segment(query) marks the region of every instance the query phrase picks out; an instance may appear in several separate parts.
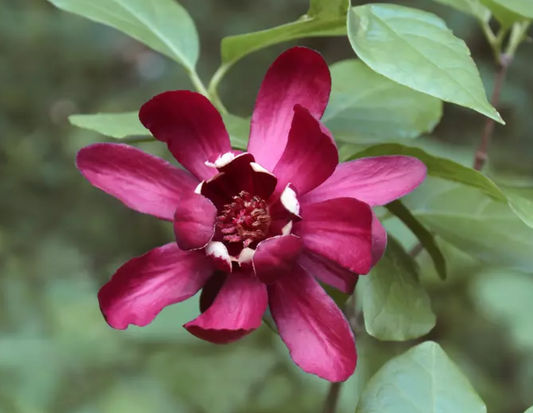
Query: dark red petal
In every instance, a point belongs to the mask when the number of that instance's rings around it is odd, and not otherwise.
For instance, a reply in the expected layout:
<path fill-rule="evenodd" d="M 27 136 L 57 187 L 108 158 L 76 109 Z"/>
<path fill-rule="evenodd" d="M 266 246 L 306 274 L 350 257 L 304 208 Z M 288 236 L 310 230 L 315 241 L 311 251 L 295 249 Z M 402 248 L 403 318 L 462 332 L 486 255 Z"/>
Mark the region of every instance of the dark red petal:
<path fill-rule="evenodd" d="M 293 114 L 293 109 L 296 104 L 304 106 L 317 118 L 321 117 L 327 105 L 331 88 L 331 80 L 328 65 L 319 53 L 305 47 L 294 47 L 281 54 L 267 71 L 259 92 L 252 117 L 250 139 L 247 151 L 253 153 L 258 163 L 268 170 L 272 170 L 281 156 L 286 145 Z"/>
<path fill-rule="evenodd" d="M 151 131 L 155 138 L 167 144 L 170 151 L 179 163 L 200 179 L 207 179 L 215 174 L 215 170 L 204 163 L 216 158 L 220 155 L 231 151 L 229 136 L 225 128 L 222 118 L 216 109 L 205 96 L 194 92 L 180 90 L 167 92 L 157 95 L 142 106 L 139 115 L 142 124 Z"/>
<path fill-rule="evenodd" d="M 250 164 L 252 168 L 253 190 L 253 195 L 256 195 L 265 200 L 267 200 L 274 191 L 276 187 L 277 183 L 277 178 L 272 174 L 260 165 L 254 162 Z"/>
<path fill-rule="evenodd" d="M 299 265 L 306 269 L 307 272 L 322 282 L 331 286 L 345 293 L 350 294 L 354 291 L 358 278 L 358 274 L 342 267 L 335 262 L 318 254 L 316 254 L 308 250 L 304 250 L 298 260 Z"/>
<path fill-rule="evenodd" d="M 291 273 L 281 278 L 275 283 L 268 287 L 269 301 L 269 307 L 282 339 L 287 346 L 292 359 L 302 370 L 333 382 L 345 381 L 353 374 L 357 361 L 357 356 L 353 334 L 347 321 L 338 307 L 317 282 L 300 267 L 296 266 Z"/>
<path fill-rule="evenodd" d="M 77 167 L 92 185 L 115 197 L 134 210 L 172 221 L 175 209 L 183 192 L 192 192 L 199 181 L 186 171 L 173 166 L 164 160 L 144 152 L 134 147 L 122 144 L 106 143 L 98 143 L 83 148 L 79 151 L 76 159 Z"/>
<path fill-rule="evenodd" d="M 418 159 L 406 156 L 382 156 L 357 159 L 346 163 L 339 164 L 331 177 L 319 187 L 302 197 L 302 203 L 313 203 L 340 197 L 352 197 L 360 200 L 372 206 L 384 205 L 409 193 L 421 184 L 425 178 L 427 169 L 425 165 Z"/>
<path fill-rule="evenodd" d="M 177 245 L 184 250 L 190 250 L 204 248 L 211 240 L 214 234 L 217 215 L 217 210 L 214 204 L 208 199 L 201 195 L 194 193 L 183 195 L 174 214 L 174 231 L 176 238 Z"/>
<path fill-rule="evenodd" d="M 294 111 L 294 115 L 286 147 L 272 173 L 278 178 L 277 190 L 281 190 L 289 183 L 295 186 L 300 196 L 304 195 L 326 181 L 334 172 L 339 160 L 336 145 L 330 133 L 320 121 L 312 116 L 308 110 L 296 104 Z"/>
<path fill-rule="evenodd" d="M 302 249 L 302 240 L 298 237 L 294 235 L 286 235 L 284 236 L 278 236 L 270 238 L 259 243 L 253 256 L 253 265 L 254 271 L 259 280 L 267 284 L 273 283 L 281 276 L 288 273 L 295 264 Z"/>
<path fill-rule="evenodd" d="M 236 272 L 228 275 L 222 287 L 211 306 L 201 315 L 184 326 L 190 333 L 201 339 L 218 344 L 224 344 L 233 342 L 245 336 L 260 326 L 262 321 L 262 317 L 268 305 L 266 286 L 249 273 Z"/>
<path fill-rule="evenodd" d="M 292 184 L 288 184 L 282 191 L 280 195 L 275 194 L 271 199 L 272 204 L 269 206 L 270 214 L 273 220 L 291 220 L 296 222 L 301 220 L 300 211 L 300 205 L 296 188 Z"/>
<path fill-rule="evenodd" d="M 225 272 L 216 271 L 209 279 L 208 281 L 202 289 L 199 302 L 200 307 L 200 311 L 203 313 L 211 306 L 223 285 L 226 279 L 227 275 Z"/>
<path fill-rule="evenodd" d="M 372 264 L 372 210 L 367 204 L 352 198 L 338 198 L 314 204 L 306 205 L 302 212 L 302 220 L 294 225 L 294 232 L 303 239 L 305 248 L 332 260 L 341 266 L 359 274 L 365 274 L 370 271 Z"/>
<path fill-rule="evenodd" d="M 175 243 L 156 248 L 141 256 L 132 259 L 120 267 L 108 283 L 101 288 L 98 295 L 101 310 L 106 320 L 111 327 L 118 329 L 126 329 L 130 324 L 141 326 L 149 324 L 164 307 L 183 301 L 196 294 L 199 289 L 203 287 L 215 269 L 202 252 L 190 252 L 180 250 Z"/>

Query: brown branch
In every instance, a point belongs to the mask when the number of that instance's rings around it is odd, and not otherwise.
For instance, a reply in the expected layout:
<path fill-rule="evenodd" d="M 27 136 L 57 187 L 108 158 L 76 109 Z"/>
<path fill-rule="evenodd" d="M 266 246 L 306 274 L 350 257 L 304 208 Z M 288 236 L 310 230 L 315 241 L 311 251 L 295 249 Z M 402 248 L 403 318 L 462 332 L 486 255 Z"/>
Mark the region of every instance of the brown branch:
<path fill-rule="evenodd" d="M 488 158 L 487 154 L 494 130 L 495 122 L 493 119 L 487 117 L 483 130 L 479 146 L 476 152 L 474 159 L 473 168 L 479 171 L 483 168 Z M 506 76 L 508 69 L 512 61 L 512 56 L 504 54 L 502 54 L 496 69 L 494 87 L 493 93 L 491 99 L 491 103 L 493 107 L 497 108 L 500 98 L 501 92 Z"/>

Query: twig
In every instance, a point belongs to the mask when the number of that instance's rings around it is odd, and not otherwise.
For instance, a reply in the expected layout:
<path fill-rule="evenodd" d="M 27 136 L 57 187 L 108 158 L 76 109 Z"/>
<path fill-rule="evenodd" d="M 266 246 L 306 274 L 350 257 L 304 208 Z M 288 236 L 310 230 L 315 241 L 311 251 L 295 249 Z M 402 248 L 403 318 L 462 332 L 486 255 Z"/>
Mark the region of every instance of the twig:
<path fill-rule="evenodd" d="M 474 160 L 473 168 L 477 170 L 481 170 L 485 164 L 487 159 L 487 153 L 494 130 L 495 122 L 491 117 L 486 119 L 479 146 L 476 152 Z M 491 102 L 492 106 L 496 108 L 498 106 L 502 89 L 508 69 L 512 61 L 512 55 L 502 54 L 500 57 L 496 70 L 493 94 L 492 93 Z"/>

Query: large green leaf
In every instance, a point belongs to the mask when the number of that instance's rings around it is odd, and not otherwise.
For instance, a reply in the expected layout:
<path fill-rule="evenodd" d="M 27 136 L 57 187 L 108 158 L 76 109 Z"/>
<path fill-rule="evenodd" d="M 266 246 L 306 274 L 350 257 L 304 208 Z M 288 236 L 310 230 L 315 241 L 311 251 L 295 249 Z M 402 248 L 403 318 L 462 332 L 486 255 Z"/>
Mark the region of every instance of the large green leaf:
<path fill-rule="evenodd" d="M 369 334 L 381 340 L 402 341 L 418 338 L 426 334 L 435 326 L 436 316 L 432 311 L 429 297 L 424 289 L 418 282 L 418 267 L 414 260 L 393 237 L 389 237 L 387 248 L 384 256 L 369 274 L 359 279 L 358 286 L 362 291 L 363 301 L 362 305 L 366 329 Z"/>
<path fill-rule="evenodd" d="M 373 141 L 378 140 L 400 138 L 414 138 L 423 133 L 431 132 L 442 116 L 442 102 L 437 99 L 396 83 L 373 71 L 360 61 L 354 60 L 347 60 L 331 65 L 332 85 L 332 93 L 327 109 L 322 119 L 334 135 L 336 140 L 351 143 L 369 139 Z"/>
<path fill-rule="evenodd" d="M 107 113 L 80 115 L 70 115 L 69 120 L 74 126 L 95 131 L 103 135 L 118 139 L 121 139 L 132 136 L 151 136 L 151 134 L 141 123 L 136 112 L 126 112 L 124 113 Z"/>
<path fill-rule="evenodd" d="M 490 18 L 490 10 L 482 4 L 480 0 L 433 0 L 439 3 L 452 7 L 462 12 L 473 16 L 480 20 L 484 21 L 488 21 Z"/>
<path fill-rule="evenodd" d="M 433 14 L 419 10 L 393 4 L 370 4 L 352 8 L 348 15 L 348 37 L 353 48 L 359 57 L 373 70 L 399 83 L 419 91 L 452 103 L 471 108 L 499 122 L 504 123 L 497 111 L 488 103 L 479 73 L 471 57 L 470 52 L 464 41 L 454 36 L 443 20 Z"/>
<path fill-rule="evenodd" d="M 355 412 L 357 413 L 486 413 L 486 407 L 466 378 L 436 342 L 429 341 L 418 345 L 405 353 L 387 362 L 372 378 L 365 389 Z"/>
<path fill-rule="evenodd" d="M 497 201 L 472 188 L 430 178 L 420 187 L 412 197 L 404 198 L 404 201 L 411 211 L 425 226 L 448 242 L 456 246 L 464 252 L 490 264 L 504 266 L 517 270 L 530 272 L 533 267 L 533 229 L 524 224 L 511 209 L 508 204 Z"/>
<path fill-rule="evenodd" d="M 227 37 L 222 40 L 221 51 L 223 65 L 229 66 L 248 54 L 266 47 L 283 42 L 308 37 L 337 36 L 341 36 L 346 34 L 346 15 L 350 4 L 349 0 L 312 0 L 307 14 L 303 16 L 297 21 L 265 30 L 241 35 Z"/>
<path fill-rule="evenodd" d="M 69 116 L 69 121 L 74 125 L 81 128 L 95 131 L 103 135 L 117 139 L 121 139 L 134 136 L 150 139 L 151 134 L 141 123 L 136 112 L 126 112 L 124 113 L 75 115 Z M 230 114 L 224 114 L 223 119 L 229 134 L 233 148 L 245 149 L 247 145 L 250 124 L 249 120 Z"/>
<path fill-rule="evenodd" d="M 530 0 L 481 0 L 484 5 L 489 8 L 501 24 L 505 27 L 509 27 L 515 22 L 533 18 L 533 2 Z"/>
<path fill-rule="evenodd" d="M 174 0 L 48 0 L 57 7 L 100 23 L 116 28 L 159 52 L 164 54 L 185 66 L 189 71 L 193 71 L 198 58 L 199 50 L 199 41 L 197 32 L 193 21 L 185 9 Z"/>
<path fill-rule="evenodd" d="M 533 406 L 531 407 L 528 409 L 527 409 L 525 413 L 533 413 Z"/>
<path fill-rule="evenodd" d="M 421 149 L 398 144 L 382 144 L 370 147 L 356 154 L 352 159 L 372 156 L 393 155 L 403 155 L 412 156 L 418 158 L 427 166 L 429 175 L 464 184 L 481 190 L 490 196 L 500 201 L 505 202 L 507 201 L 506 197 L 498 187 L 489 179 L 479 172 L 471 168 L 466 167 L 448 159 L 437 157 L 429 154 Z"/>
<path fill-rule="evenodd" d="M 417 238 L 421 244 L 428 253 L 433 261 L 437 272 L 441 279 L 446 279 L 446 261 L 432 234 L 416 219 L 400 200 L 396 200 L 385 206 L 385 207 L 405 224 Z"/>
<path fill-rule="evenodd" d="M 507 197 L 509 205 L 518 217 L 525 223 L 529 226 L 533 228 L 533 190 L 526 190 L 514 189 L 508 188 L 510 189 L 504 189 L 504 192 Z"/>

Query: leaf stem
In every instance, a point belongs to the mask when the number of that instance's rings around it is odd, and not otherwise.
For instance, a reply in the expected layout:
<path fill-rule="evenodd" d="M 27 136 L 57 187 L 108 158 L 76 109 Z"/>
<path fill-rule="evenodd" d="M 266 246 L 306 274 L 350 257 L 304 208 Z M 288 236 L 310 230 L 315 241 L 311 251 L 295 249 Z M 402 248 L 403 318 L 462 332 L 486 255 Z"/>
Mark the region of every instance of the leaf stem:
<path fill-rule="evenodd" d="M 207 97 L 209 97 L 208 92 L 202 81 L 195 70 L 189 70 L 188 73 L 190 79 L 193 85 L 197 91 Z"/>
<path fill-rule="evenodd" d="M 218 94 L 218 86 L 222 79 L 228 71 L 231 65 L 226 64 L 222 64 L 217 70 L 214 74 L 209 84 L 208 88 L 208 92 L 212 99 L 215 105 L 224 113 L 228 113 L 221 100 Z"/>

